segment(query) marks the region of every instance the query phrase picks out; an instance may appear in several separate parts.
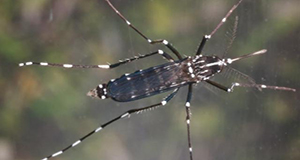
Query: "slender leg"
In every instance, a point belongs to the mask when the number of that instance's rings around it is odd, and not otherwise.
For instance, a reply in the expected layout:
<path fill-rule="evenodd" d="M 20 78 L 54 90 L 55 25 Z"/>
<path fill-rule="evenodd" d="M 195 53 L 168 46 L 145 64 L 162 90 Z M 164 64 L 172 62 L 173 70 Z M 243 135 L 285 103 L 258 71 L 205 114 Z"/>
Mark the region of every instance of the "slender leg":
<path fill-rule="evenodd" d="M 114 7 L 110 1 L 111 0 L 105 0 L 108 4 L 116 13 L 121 19 L 125 21 L 127 25 L 140 35 L 142 37 L 146 40 L 151 44 L 155 44 L 160 43 L 158 44 L 163 44 L 173 52 L 178 58 L 178 59 L 182 59 L 182 57 L 178 51 L 173 47 L 171 43 L 170 43 L 166 40 L 159 40 L 161 39 L 157 40 L 152 40 L 150 39 L 146 36 L 133 25 Z"/>
<path fill-rule="evenodd" d="M 43 160 L 47 160 L 49 159 L 57 156 L 76 146 L 87 138 L 94 134 L 98 132 L 107 126 L 108 126 L 114 122 L 127 117 L 129 118 L 131 115 L 140 113 L 154 109 L 160 107 L 158 106 L 163 106 L 167 104 L 176 94 L 178 92 L 179 88 L 176 88 L 172 93 L 165 98 L 159 103 L 145 107 L 142 108 L 129 110 L 117 117 L 105 123 L 96 129 L 92 131 L 75 142 L 62 150 L 57 152 L 42 159 Z"/>
<path fill-rule="evenodd" d="M 186 120 L 187 126 L 188 142 L 189 152 L 190 156 L 190 160 L 193 160 L 192 151 L 192 144 L 190 130 L 190 124 L 191 114 L 190 103 L 192 96 L 192 89 L 193 85 L 192 87 L 193 84 L 190 84 L 188 90 L 188 94 L 185 106 L 186 110 Z"/>
<path fill-rule="evenodd" d="M 227 19 L 238 6 L 242 1 L 243 0 L 240 0 L 238 3 L 233 6 L 225 16 L 219 23 L 215 29 L 208 35 L 203 36 L 203 38 L 198 48 L 196 55 L 200 55 L 201 54 L 205 44 L 207 40 L 209 40 L 216 32 L 226 21 Z"/>
<path fill-rule="evenodd" d="M 231 87 L 226 87 L 223 85 L 210 80 L 206 80 L 204 81 L 218 88 L 227 92 L 232 92 L 234 87 L 253 87 L 259 89 L 257 90 L 267 89 L 280 90 L 291 91 L 295 92 L 297 90 L 295 89 L 286 87 L 276 86 L 272 86 L 261 84 L 245 84 L 234 82 L 236 83 L 232 83 Z"/>
<path fill-rule="evenodd" d="M 175 61 L 174 60 L 170 55 L 165 52 L 161 50 L 158 50 L 158 51 L 144 55 L 141 55 L 130 58 L 124 60 L 120 60 L 118 63 L 107 65 L 86 65 L 68 64 L 59 64 L 55 63 L 39 62 L 30 62 L 20 63 L 19 66 L 37 65 L 42 66 L 62 67 L 65 68 L 96 68 L 109 69 L 114 68 L 127 63 L 144 58 L 158 54 L 162 56 L 167 60 L 171 62 Z"/>

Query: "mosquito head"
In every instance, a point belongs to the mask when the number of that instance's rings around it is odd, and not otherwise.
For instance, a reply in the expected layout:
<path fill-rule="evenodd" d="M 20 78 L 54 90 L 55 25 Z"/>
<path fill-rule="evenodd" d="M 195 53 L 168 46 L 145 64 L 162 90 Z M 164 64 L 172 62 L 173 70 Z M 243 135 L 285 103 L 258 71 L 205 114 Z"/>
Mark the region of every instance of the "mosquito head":
<path fill-rule="evenodd" d="M 107 91 L 107 84 L 99 84 L 97 87 L 91 90 L 87 93 L 87 96 L 94 97 L 92 98 L 97 97 L 101 99 L 105 99 L 108 98 Z"/>
<path fill-rule="evenodd" d="M 260 50 L 256 52 L 244 55 L 231 59 L 231 58 L 224 59 L 221 61 L 223 61 L 225 65 L 230 64 L 236 61 L 246 58 L 251 57 L 257 55 L 263 54 L 267 52 L 267 50 L 265 49 L 261 50 Z"/>
<path fill-rule="evenodd" d="M 98 89 L 94 89 L 90 90 L 87 94 L 87 96 L 94 97 L 98 97 L 97 90 Z"/>

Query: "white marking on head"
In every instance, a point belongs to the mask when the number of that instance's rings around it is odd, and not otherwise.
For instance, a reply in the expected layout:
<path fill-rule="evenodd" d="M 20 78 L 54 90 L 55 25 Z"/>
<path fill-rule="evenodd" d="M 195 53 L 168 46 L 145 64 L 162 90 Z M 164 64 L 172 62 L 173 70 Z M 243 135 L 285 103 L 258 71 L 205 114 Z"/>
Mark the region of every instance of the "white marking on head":
<path fill-rule="evenodd" d="M 32 65 L 34 63 L 32 62 L 27 62 L 24 64 L 28 65 Z"/>
<path fill-rule="evenodd" d="M 41 62 L 40 65 L 45 66 L 49 65 L 48 64 L 47 62 Z"/>
<path fill-rule="evenodd" d="M 163 100 L 165 101 L 162 101 L 161 103 L 163 106 L 167 104 L 167 101 Z"/>
<path fill-rule="evenodd" d="M 163 43 L 164 45 L 168 45 L 169 42 L 167 40 L 163 40 Z"/>
<path fill-rule="evenodd" d="M 158 50 L 159 55 L 160 54 L 161 54 L 165 53 L 161 50 Z"/>
<path fill-rule="evenodd" d="M 81 144 L 81 140 L 79 140 L 72 144 L 72 146 L 73 147 L 79 144 L 80 142 Z"/>
<path fill-rule="evenodd" d="M 98 65 L 99 68 L 103 68 L 107 69 L 111 67 L 108 65 Z"/>
<path fill-rule="evenodd" d="M 24 63 L 19 63 L 20 68 L 22 66 L 24 66 Z"/>
<path fill-rule="evenodd" d="M 63 67 L 68 68 L 72 68 L 74 66 L 71 64 L 63 64 Z"/>
<path fill-rule="evenodd" d="M 95 132 L 100 132 L 98 131 L 102 130 L 102 127 L 100 127 L 96 129 Z"/>
<path fill-rule="evenodd" d="M 101 84 L 97 85 L 100 87 L 98 88 L 103 88 L 103 85 Z"/>
<path fill-rule="evenodd" d="M 55 157 L 63 153 L 63 151 L 59 151 L 59 152 L 53 154 L 52 157 Z"/>

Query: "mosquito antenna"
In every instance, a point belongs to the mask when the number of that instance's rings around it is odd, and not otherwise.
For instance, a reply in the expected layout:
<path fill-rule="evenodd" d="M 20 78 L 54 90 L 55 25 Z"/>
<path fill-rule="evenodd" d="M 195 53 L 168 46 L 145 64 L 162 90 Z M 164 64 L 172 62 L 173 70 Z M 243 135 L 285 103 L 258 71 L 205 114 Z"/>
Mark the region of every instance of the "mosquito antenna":
<path fill-rule="evenodd" d="M 223 57 L 225 57 L 226 56 L 234 41 L 236 37 L 237 28 L 238 24 L 238 16 L 235 17 L 234 27 L 233 25 L 233 30 L 230 31 L 230 39 L 227 47 L 222 56 Z"/>

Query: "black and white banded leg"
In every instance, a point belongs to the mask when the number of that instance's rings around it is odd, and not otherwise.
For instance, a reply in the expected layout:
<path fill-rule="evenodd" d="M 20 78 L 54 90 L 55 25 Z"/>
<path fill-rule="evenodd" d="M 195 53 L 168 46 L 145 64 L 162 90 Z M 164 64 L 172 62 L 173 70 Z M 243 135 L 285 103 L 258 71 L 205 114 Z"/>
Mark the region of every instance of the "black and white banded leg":
<path fill-rule="evenodd" d="M 125 21 L 127 25 L 140 35 L 142 37 L 146 40 L 149 42 L 147 43 L 154 44 L 162 44 L 164 45 L 172 51 L 178 58 L 178 59 L 182 59 L 182 57 L 178 51 L 173 47 L 173 45 L 166 40 L 162 39 L 154 40 L 152 40 L 146 36 L 140 31 L 123 16 L 120 12 L 121 11 L 118 11 L 110 1 L 111 0 L 105 0 L 108 4 L 115 12 L 121 19 Z"/>
<path fill-rule="evenodd" d="M 61 150 L 42 159 L 43 160 L 47 160 L 54 157 L 58 156 L 70 149 L 76 146 L 82 142 L 87 138 L 96 133 L 100 131 L 107 126 L 108 126 L 114 122 L 124 118 L 128 118 L 132 115 L 134 114 L 138 114 L 143 112 L 155 109 L 161 106 L 165 106 L 176 94 L 178 92 L 179 88 L 176 88 L 176 89 L 159 103 L 151 105 L 146 107 L 135 109 L 129 110 L 125 112 L 119 116 L 103 124 L 99 127 L 87 134 L 72 144 Z"/>
<path fill-rule="evenodd" d="M 259 89 L 259 90 L 266 89 L 280 90 L 291 91 L 295 92 L 296 90 L 296 89 L 285 87 L 277 86 L 273 86 L 262 84 L 245 84 L 236 82 L 232 83 L 233 84 L 229 87 L 227 87 L 223 85 L 216 82 L 209 80 L 204 81 L 224 91 L 229 92 L 233 92 L 233 88 L 236 87 L 251 87 Z"/>
<path fill-rule="evenodd" d="M 62 64 L 43 62 L 31 62 L 19 63 L 19 67 L 32 65 L 47 66 L 57 67 L 70 68 L 94 68 L 111 69 L 127 63 L 137 60 L 141 59 L 158 54 L 168 61 L 173 62 L 174 60 L 170 55 L 165 52 L 161 50 L 158 50 L 158 51 L 143 55 L 141 55 L 130 58 L 124 60 L 120 60 L 118 63 L 103 65 L 87 65 L 69 64 Z"/>
<path fill-rule="evenodd" d="M 242 1 L 243 0 L 240 0 L 238 3 L 233 6 L 225 16 L 219 23 L 215 29 L 208 35 L 204 35 L 200 44 L 197 51 L 196 55 L 200 55 L 201 54 L 205 44 L 207 40 L 209 40 L 216 32 L 226 21 L 227 19 L 238 6 Z"/>
<path fill-rule="evenodd" d="M 185 104 L 186 112 L 186 117 L 187 131 L 188 145 L 190 157 L 190 160 L 193 160 L 192 152 L 192 148 L 191 133 L 190 129 L 191 117 L 191 113 L 192 115 L 190 107 L 191 106 L 190 102 L 192 97 L 192 90 L 193 84 L 189 84 L 188 88 L 188 92 L 187 99 Z"/>

